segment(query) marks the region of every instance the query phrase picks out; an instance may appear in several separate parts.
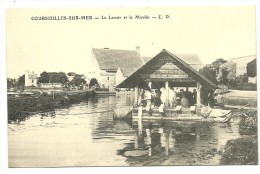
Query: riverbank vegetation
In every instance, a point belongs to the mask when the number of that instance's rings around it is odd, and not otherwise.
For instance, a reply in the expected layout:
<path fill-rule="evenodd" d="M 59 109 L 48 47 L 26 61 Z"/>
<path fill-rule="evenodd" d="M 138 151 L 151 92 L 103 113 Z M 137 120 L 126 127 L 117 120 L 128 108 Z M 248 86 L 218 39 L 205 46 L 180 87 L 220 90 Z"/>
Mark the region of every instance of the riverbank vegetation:
<path fill-rule="evenodd" d="M 87 101 L 89 97 L 93 97 L 94 93 L 93 91 L 74 91 L 73 93 L 71 92 L 48 93 L 30 95 L 18 96 L 8 96 L 8 121 L 20 121 L 25 119 L 29 116 L 35 114 L 53 111 L 57 108 L 63 108 L 68 107 L 72 104 L 77 103 L 84 101 Z"/>
<path fill-rule="evenodd" d="M 257 111 L 246 111 L 240 112 L 239 132 L 241 136 L 242 137 L 234 140 L 229 140 L 226 145 L 225 148 L 224 152 L 220 161 L 221 165 L 257 165 L 258 163 L 258 151 L 257 122 Z"/>

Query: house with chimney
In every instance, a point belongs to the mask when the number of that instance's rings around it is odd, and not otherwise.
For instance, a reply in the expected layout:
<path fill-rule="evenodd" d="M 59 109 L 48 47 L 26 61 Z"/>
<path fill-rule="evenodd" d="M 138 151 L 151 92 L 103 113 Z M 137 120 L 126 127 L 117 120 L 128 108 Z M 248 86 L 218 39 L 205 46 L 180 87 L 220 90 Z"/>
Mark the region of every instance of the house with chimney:
<path fill-rule="evenodd" d="M 133 72 L 135 71 L 144 64 L 144 62 L 140 54 L 140 48 L 138 47 L 134 50 L 111 49 L 109 48 L 92 48 L 91 54 L 91 58 L 93 67 L 92 73 L 92 77 L 97 79 L 100 84 L 100 86 L 104 88 L 108 88 L 111 92 L 112 91 L 114 90 L 116 85 L 120 83 L 124 78 L 128 76 Z"/>

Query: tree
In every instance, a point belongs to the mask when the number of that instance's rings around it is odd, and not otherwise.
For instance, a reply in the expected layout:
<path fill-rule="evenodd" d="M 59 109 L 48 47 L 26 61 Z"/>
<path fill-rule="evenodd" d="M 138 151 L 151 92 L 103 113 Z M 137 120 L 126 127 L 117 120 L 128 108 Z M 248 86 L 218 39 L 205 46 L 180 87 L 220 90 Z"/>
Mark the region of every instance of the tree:
<path fill-rule="evenodd" d="M 254 60 L 248 63 L 247 66 L 247 76 L 252 77 L 256 77 L 257 73 L 256 67 L 257 69 L 256 63 L 256 59 L 254 59 Z"/>
<path fill-rule="evenodd" d="M 201 75 L 202 73 L 203 75 L 214 83 L 216 84 L 218 83 L 217 78 L 216 70 L 213 66 L 209 65 L 204 67 L 200 70 Z"/>
<path fill-rule="evenodd" d="M 219 75 L 218 73 L 217 79 L 221 85 L 222 84 L 227 85 L 229 81 L 228 77 L 229 71 L 228 72 L 227 68 L 224 68 L 219 70 Z"/>
<path fill-rule="evenodd" d="M 212 64 L 213 68 L 214 67 L 218 72 L 219 70 L 220 65 L 221 65 L 227 62 L 228 61 L 223 59 L 223 58 L 219 58 L 215 60 Z"/>
<path fill-rule="evenodd" d="M 70 84 L 72 84 L 76 86 L 79 86 L 83 84 L 87 84 L 86 83 L 85 79 L 82 78 L 82 75 L 79 75 L 77 73 L 71 81 Z"/>
<path fill-rule="evenodd" d="M 58 72 L 60 73 L 54 72 L 50 73 L 49 74 L 49 82 L 52 83 L 59 83 L 66 84 L 68 82 L 68 78 L 64 72 Z"/>
<path fill-rule="evenodd" d="M 17 83 L 18 87 L 24 87 L 25 85 L 25 74 L 23 75 L 18 78 L 18 82 Z"/>
<path fill-rule="evenodd" d="M 99 85 L 97 79 L 96 78 L 92 78 L 90 81 L 89 86 L 90 87 L 97 85 Z"/>
<path fill-rule="evenodd" d="M 14 79 L 8 78 L 7 79 L 7 88 L 10 89 L 8 88 L 13 88 L 14 86 Z"/>
<path fill-rule="evenodd" d="M 49 83 L 49 73 L 48 73 L 45 71 L 41 73 L 39 79 L 38 78 L 38 83 Z"/>

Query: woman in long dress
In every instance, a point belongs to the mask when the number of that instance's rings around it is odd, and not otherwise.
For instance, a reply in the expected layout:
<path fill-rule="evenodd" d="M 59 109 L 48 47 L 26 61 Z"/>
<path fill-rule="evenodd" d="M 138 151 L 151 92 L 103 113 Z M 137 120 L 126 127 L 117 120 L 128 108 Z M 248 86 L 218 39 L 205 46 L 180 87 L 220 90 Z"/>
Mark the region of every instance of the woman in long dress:
<path fill-rule="evenodd" d="M 160 90 L 161 92 L 160 101 L 161 99 L 161 104 L 158 110 L 159 110 L 159 112 L 163 115 L 161 116 L 165 116 L 164 110 L 166 99 L 166 91 L 164 87 L 163 86 Z"/>
<path fill-rule="evenodd" d="M 184 91 L 182 94 L 181 103 L 182 106 L 187 108 L 188 106 L 189 108 L 189 103 L 187 95 Z"/>

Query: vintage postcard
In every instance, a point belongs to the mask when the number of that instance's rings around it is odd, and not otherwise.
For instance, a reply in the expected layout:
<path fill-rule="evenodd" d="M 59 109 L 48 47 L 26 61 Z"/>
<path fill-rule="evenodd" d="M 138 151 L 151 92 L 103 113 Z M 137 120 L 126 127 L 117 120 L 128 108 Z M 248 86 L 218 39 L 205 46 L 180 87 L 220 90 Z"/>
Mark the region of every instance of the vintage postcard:
<path fill-rule="evenodd" d="M 257 93 L 256 36 L 256 5 L 188 6 L 173 6 L 119 7 L 37 8 L 14 8 L 6 9 L 6 72 L 7 96 L 8 168 L 72 167 L 167 166 L 211 166 L 258 165 Z"/>

